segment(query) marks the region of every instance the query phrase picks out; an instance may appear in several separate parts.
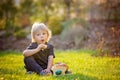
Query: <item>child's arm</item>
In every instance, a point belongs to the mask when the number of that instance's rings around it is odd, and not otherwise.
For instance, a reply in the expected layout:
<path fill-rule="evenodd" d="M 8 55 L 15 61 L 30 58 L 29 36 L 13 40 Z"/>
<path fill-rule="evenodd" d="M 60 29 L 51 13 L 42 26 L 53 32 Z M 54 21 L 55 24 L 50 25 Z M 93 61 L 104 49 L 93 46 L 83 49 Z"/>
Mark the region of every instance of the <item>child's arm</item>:
<path fill-rule="evenodd" d="M 35 49 L 27 49 L 23 51 L 23 55 L 26 57 L 30 56 L 45 48 L 46 48 L 46 45 L 42 44 L 38 45 L 39 46 Z"/>
<path fill-rule="evenodd" d="M 24 58 L 25 57 L 27 57 L 32 55 L 38 52 L 39 51 L 36 47 L 36 49 L 27 49 L 23 51 Z"/>
<path fill-rule="evenodd" d="M 50 55 L 48 58 L 48 64 L 47 69 L 45 69 L 46 72 L 50 72 L 51 69 L 53 65 L 53 55 Z"/>

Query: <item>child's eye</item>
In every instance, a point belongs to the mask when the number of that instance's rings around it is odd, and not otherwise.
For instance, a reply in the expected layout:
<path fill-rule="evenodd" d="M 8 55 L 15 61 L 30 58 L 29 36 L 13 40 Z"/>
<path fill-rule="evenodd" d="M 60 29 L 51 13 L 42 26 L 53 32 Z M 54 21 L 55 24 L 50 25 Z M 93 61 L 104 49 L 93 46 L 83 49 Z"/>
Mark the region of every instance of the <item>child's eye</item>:
<path fill-rule="evenodd" d="M 44 36 L 46 33 L 43 33 Z"/>
<path fill-rule="evenodd" d="M 38 37 L 40 34 L 37 34 Z"/>

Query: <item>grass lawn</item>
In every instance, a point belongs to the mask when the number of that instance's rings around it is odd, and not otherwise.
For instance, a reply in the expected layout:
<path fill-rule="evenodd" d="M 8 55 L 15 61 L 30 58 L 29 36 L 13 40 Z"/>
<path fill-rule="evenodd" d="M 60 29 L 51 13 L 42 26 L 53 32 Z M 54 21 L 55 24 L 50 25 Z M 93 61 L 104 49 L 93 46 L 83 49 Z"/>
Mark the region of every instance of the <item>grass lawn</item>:
<path fill-rule="evenodd" d="M 18 52 L 11 51 L 1 52 L 0 53 L 0 80 L 120 80 L 120 58 L 102 57 L 94 57 L 90 55 L 96 52 L 92 51 L 86 50 L 80 50 L 74 51 L 68 50 L 70 51 L 55 51 L 56 58 L 54 59 L 54 63 L 57 62 L 64 62 L 68 64 L 70 69 L 71 70 L 73 74 L 69 75 L 59 76 L 41 76 L 34 74 L 26 74 L 26 72 L 23 66 L 24 66 L 22 53 Z"/>

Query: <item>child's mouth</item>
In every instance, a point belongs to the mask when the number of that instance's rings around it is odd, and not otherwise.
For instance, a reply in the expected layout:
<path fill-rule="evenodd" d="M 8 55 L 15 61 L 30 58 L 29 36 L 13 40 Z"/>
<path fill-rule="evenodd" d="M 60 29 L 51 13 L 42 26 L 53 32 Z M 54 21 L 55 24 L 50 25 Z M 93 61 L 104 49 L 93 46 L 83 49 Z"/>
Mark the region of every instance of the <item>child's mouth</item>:
<path fill-rule="evenodd" d="M 44 42 L 44 40 L 41 40 L 41 42 Z"/>

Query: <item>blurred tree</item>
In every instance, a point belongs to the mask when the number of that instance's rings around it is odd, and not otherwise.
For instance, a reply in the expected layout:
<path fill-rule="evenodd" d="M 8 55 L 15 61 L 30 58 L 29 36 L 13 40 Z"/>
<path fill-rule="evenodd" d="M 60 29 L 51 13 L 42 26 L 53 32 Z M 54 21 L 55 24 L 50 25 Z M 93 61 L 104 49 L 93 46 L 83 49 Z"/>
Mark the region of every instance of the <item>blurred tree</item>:
<path fill-rule="evenodd" d="M 50 0 L 44 1 L 46 0 L 41 0 L 40 3 L 41 7 L 43 8 L 42 11 L 43 11 L 45 15 L 45 20 L 46 18 L 45 22 L 48 22 L 49 16 L 49 11 L 53 9 L 52 5 L 53 1 L 54 0 Z"/>
<path fill-rule="evenodd" d="M 80 0 L 73 0 L 71 6 L 73 9 L 74 10 L 71 9 L 72 12 L 71 13 L 75 12 L 74 13 L 76 18 L 79 17 L 80 17 L 81 11 L 81 7 L 85 6 L 83 4 L 82 6 L 82 1 Z"/>
<path fill-rule="evenodd" d="M 31 25 L 30 24 L 30 16 L 35 15 L 36 11 L 36 7 L 37 7 L 34 1 L 35 0 L 21 0 L 20 5 L 20 16 L 21 20 L 20 20 L 23 27 Z"/>
<path fill-rule="evenodd" d="M 106 2 L 107 3 L 103 4 L 103 6 L 102 10 L 105 12 L 106 12 L 107 17 L 105 17 L 109 20 L 111 20 L 115 22 L 119 22 L 120 18 L 119 14 L 120 16 L 120 11 L 119 13 L 120 9 L 120 4 L 119 6 L 120 2 L 119 0 L 106 0 Z"/>
<path fill-rule="evenodd" d="M 13 29 L 12 28 L 13 24 L 14 26 L 14 21 L 16 13 L 17 13 L 17 9 L 15 5 L 13 0 L 1 0 L 0 4 L 0 23 L 1 23 L 1 21 L 5 21 L 3 22 L 2 23 L 5 23 L 5 25 L 3 25 L 1 24 L 0 25 L 5 26 L 6 27 L 4 27 L 7 31 L 12 32 Z M 1 26 L 0 27 L 1 29 Z"/>
<path fill-rule="evenodd" d="M 21 11 L 22 13 L 26 13 L 32 15 L 32 13 L 33 13 L 35 8 L 35 4 L 34 4 L 33 0 L 21 0 L 20 7 L 21 5 Z"/>
<path fill-rule="evenodd" d="M 66 5 L 66 20 L 70 19 L 70 12 L 72 0 L 64 0 L 64 4 Z"/>

